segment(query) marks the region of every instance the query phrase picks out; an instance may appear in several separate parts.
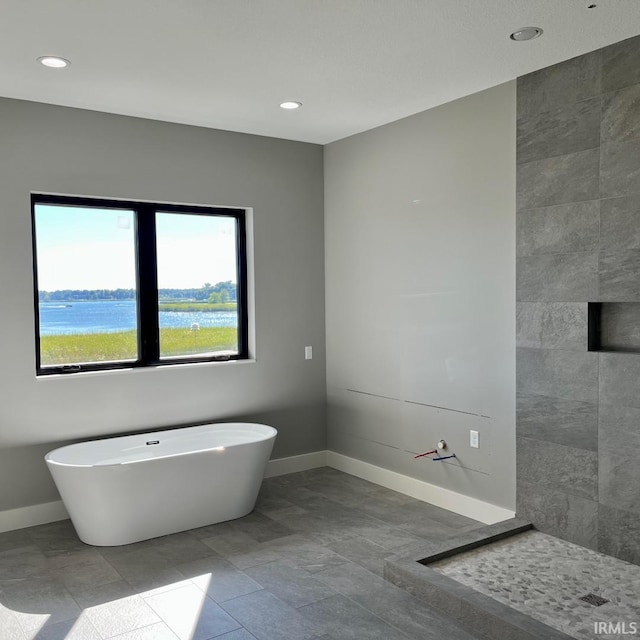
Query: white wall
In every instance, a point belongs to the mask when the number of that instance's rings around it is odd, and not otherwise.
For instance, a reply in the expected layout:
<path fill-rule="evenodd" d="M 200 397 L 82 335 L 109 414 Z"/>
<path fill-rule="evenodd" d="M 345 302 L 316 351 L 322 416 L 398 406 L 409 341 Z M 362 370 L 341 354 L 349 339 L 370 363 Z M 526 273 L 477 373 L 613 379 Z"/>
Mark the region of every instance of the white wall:
<path fill-rule="evenodd" d="M 515 507 L 515 83 L 510 83 L 325 146 L 325 256 L 328 406 L 328 449 L 507 508 Z M 441 437 L 458 457 L 453 463 L 413 459 L 413 454 L 433 448 Z M 479 430 L 481 449 L 469 448 L 469 429 Z"/>
<path fill-rule="evenodd" d="M 280 430 L 273 456 L 280 457 L 325 449 L 324 285 L 323 258 L 323 150 L 320 146 L 5 99 L 0 99 L 0 278 L 2 361 L 0 368 L 0 511 L 58 499 L 41 457 L 45 451 L 63 441 L 175 425 L 243 418 L 268 422 Z M 36 378 L 30 211 L 30 191 L 217 205 L 253 207 L 255 262 L 256 363 L 224 363 Z M 304 361 L 304 345 L 314 346 L 314 360 Z"/>

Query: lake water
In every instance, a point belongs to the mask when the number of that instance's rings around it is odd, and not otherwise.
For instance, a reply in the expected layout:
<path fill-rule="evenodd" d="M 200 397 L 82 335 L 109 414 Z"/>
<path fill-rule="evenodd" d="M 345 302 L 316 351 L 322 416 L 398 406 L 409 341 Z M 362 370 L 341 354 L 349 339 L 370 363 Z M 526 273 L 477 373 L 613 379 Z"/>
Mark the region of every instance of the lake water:
<path fill-rule="evenodd" d="M 131 330 L 135 329 L 137 316 L 136 301 L 98 301 L 63 303 L 40 303 L 40 336 L 83 333 L 107 333 Z M 173 312 L 159 312 L 160 328 L 190 328 L 195 322 L 201 327 L 237 327 L 237 312 L 222 311 L 218 312 Z"/>

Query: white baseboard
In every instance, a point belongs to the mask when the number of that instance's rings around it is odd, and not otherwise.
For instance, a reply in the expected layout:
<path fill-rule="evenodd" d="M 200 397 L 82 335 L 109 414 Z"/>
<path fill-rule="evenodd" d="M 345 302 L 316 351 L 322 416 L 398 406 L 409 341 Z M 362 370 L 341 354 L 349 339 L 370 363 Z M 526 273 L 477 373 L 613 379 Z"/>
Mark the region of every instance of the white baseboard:
<path fill-rule="evenodd" d="M 273 477 L 321 467 L 328 466 L 404 494 L 480 521 L 489 525 L 515 516 L 513 511 L 419 480 L 349 457 L 330 451 L 318 451 L 311 453 L 271 460 L 267 464 L 265 478 Z M 68 515 L 62 501 L 55 501 L 0 512 L 0 533 L 4 532 L 66 519 Z"/>
<path fill-rule="evenodd" d="M 283 458 L 270 460 L 267 465 L 265 476 L 267 478 L 308 470 L 320 467 L 327 466 L 327 451 L 319 451 L 310 453 Z"/>
<path fill-rule="evenodd" d="M 52 522 L 66 519 L 69 517 L 61 500 L 52 502 L 33 505 L 0 512 L 0 532 L 4 532 Z"/>
<path fill-rule="evenodd" d="M 327 450 L 327 466 L 361 478 L 390 489 L 479 521 L 489 525 L 514 517 L 514 511 L 485 502 L 424 481 L 413 478 L 352 458 Z"/>

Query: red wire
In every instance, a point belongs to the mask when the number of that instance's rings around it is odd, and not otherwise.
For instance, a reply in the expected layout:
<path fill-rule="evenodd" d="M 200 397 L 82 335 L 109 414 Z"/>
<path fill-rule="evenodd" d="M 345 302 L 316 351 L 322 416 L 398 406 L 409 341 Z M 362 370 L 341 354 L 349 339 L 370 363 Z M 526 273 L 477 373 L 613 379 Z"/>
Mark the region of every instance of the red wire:
<path fill-rule="evenodd" d="M 415 459 L 432 454 L 437 453 L 437 449 L 429 451 L 414 456 L 414 460 Z"/>

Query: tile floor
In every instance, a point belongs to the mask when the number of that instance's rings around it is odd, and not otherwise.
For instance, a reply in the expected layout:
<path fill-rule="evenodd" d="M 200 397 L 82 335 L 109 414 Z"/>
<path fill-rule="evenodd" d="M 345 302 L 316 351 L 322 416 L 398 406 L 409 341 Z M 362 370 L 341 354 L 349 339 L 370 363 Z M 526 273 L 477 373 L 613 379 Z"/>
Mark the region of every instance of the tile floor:
<path fill-rule="evenodd" d="M 640 628 L 640 566 L 620 560 L 537 531 L 528 531 L 497 542 L 432 563 L 429 567 L 579 640 L 590 640 L 595 637 L 618 638 L 626 634 L 595 633 L 596 625 L 605 622 L 626 624 L 629 636 L 639 636 L 632 629 L 632 624 Z M 591 592 L 609 601 L 601 606 L 594 606 L 579 599 Z"/>
<path fill-rule="evenodd" d="M 328 468 L 323 468 L 266 480 L 255 511 L 245 518 L 122 547 L 90 547 L 80 542 L 68 520 L 0 535 L 0 640 L 206 640 L 217 637 L 226 640 L 407 640 L 475 640 L 472 636 L 405 591 L 381 579 L 384 558 L 482 525 L 466 518 Z"/>

